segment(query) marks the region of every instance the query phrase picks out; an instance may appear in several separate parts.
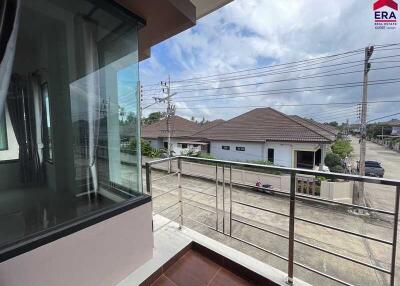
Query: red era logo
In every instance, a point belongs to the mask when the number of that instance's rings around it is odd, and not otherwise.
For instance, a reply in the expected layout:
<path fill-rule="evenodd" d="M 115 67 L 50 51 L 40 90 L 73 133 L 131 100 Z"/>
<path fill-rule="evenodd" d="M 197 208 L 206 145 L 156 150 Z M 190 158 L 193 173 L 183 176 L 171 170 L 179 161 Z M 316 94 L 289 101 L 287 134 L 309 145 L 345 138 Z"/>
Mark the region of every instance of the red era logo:
<path fill-rule="evenodd" d="M 395 10 L 398 10 L 398 4 L 393 0 L 379 0 L 374 3 L 373 8 L 375 10 L 377 10 L 381 8 L 386 6 Z"/>

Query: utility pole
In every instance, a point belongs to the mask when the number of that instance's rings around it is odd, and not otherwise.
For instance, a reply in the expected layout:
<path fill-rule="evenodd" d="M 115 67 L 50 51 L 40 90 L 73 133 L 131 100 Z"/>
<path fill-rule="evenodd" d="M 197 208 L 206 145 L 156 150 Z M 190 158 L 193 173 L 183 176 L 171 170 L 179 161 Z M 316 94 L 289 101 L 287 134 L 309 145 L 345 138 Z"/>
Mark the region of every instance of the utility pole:
<path fill-rule="evenodd" d="M 165 98 L 155 98 L 155 100 L 159 102 L 163 102 L 167 101 L 167 123 L 168 143 L 167 150 L 169 159 L 171 156 L 171 131 L 172 133 L 171 127 L 171 123 L 172 119 L 175 114 L 175 107 L 176 106 L 172 105 L 172 101 L 171 98 L 177 93 L 171 93 L 171 87 L 170 76 L 168 76 L 168 82 L 161 82 L 162 89 L 163 93 L 167 95 L 167 97 Z M 168 161 L 168 173 L 172 172 L 171 171 L 171 161 Z"/>
<path fill-rule="evenodd" d="M 365 166 L 366 146 L 367 126 L 366 126 L 368 99 L 368 73 L 370 69 L 371 65 L 369 62 L 369 60 L 372 55 L 374 50 L 374 46 L 369 46 L 365 48 L 364 70 L 363 89 L 363 94 L 361 108 L 361 116 L 360 139 L 360 154 L 359 169 L 359 173 L 361 176 L 365 176 Z M 360 205 L 364 205 L 364 182 L 359 182 L 358 189 L 355 195 L 354 200 L 355 204 Z"/>
<path fill-rule="evenodd" d="M 139 119 L 140 124 L 137 124 L 137 131 L 136 138 L 137 136 L 136 143 L 137 141 L 136 148 L 136 152 L 138 155 L 138 161 L 139 159 L 138 166 L 138 181 L 139 187 L 140 185 L 143 191 L 143 181 L 141 175 L 142 166 L 143 158 L 141 151 L 139 142 L 141 142 L 141 134 L 143 126 L 143 120 L 142 122 L 143 114 L 143 110 L 142 106 L 143 96 L 142 98 L 143 92 L 143 86 L 142 86 L 140 81 L 138 81 L 137 86 L 137 97 L 138 99 L 137 104 L 139 108 Z"/>

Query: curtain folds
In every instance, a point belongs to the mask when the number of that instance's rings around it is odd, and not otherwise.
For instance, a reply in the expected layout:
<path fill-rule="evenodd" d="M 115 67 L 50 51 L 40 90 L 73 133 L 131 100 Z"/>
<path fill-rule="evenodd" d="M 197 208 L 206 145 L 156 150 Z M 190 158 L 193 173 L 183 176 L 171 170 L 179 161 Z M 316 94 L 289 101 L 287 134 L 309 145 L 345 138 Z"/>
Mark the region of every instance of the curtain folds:
<path fill-rule="evenodd" d="M 20 0 L 2 0 L 0 4 L 0 115 L 1 117 L 5 109 L 5 102 L 7 97 L 8 89 L 12 72 L 15 53 L 20 16 Z"/>
<path fill-rule="evenodd" d="M 33 90 L 35 77 L 25 77 L 13 74 L 11 80 L 9 90 L 7 97 L 7 102 L 10 118 L 13 128 L 19 147 L 19 157 L 21 176 L 21 182 L 26 183 L 38 183 L 42 181 L 43 177 L 43 171 L 39 156 L 38 150 L 36 128 L 35 111 L 34 94 Z"/>
<path fill-rule="evenodd" d="M 84 105 L 84 114 L 82 119 L 87 122 L 87 132 L 85 132 L 87 137 L 86 143 L 87 155 L 87 165 L 88 169 L 87 176 L 87 187 L 90 188 L 90 180 L 93 186 L 93 190 L 96 194 L 98 189 L 97 151 L 99 134 L 100 106 L 100 95 L 99 66 L 97 42 L 97 23 L 85 16 L 75 16 L 75 22 L 77 67 L 77 74 L 79 79 L 73 83 L 80 91 L 80 95 L 71 94 L 74 96 L 81 96 L 80 100 Z M 77 88 L 71 88 L 72 91 Z"/>

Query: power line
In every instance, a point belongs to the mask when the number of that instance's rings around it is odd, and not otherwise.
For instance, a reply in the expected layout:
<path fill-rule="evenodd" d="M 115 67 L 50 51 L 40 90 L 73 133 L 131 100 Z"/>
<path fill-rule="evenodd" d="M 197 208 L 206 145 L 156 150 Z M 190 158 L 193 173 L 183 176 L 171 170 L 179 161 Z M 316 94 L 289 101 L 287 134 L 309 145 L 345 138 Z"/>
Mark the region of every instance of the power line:
<path fill-rule="evenodd" d="M 282 82 L 292 81 L 299 80 L 317 78 L 333 76 L 351 74 L 363 72 L 363 70 L 354 70 L 356 71 L 351 71 L 338 73 L 326 74 L 322 75 L 302 76 L 284 79 L 271 81 L 262 82 L 254 83 L 249 83 L 245 84 L 228 86 L 210 88 L 194 89 L 188 90 L 184 90 L 174 89 L 179 92 L 182 93 L 199 91 L 216 90 L 231 88 L 234 88 L 252 86 L 257 86 L 271 83 Z M 400 65 L 396 65 L 398 66 L 394 66 L 378 68 L 370 69 L 371 70 L 383 70 L 395 68 L 399 68 L 400 66 Z"/>
<path fill-rule="evenodd" d="M 263 69 L 272 68 L 280 66 L 285 66 L 289 65 L 305 63 L 310 62 L 322 60 L 324 59 L 337 57 L 343 55 L 348 55 L 361 54 L 363 50 L 364 49 L 358 49 L 354 50 L 341 53 L 325 56 L 315 58 L 311 59 L 296 61 L 280 64 L 271 65 L 267 66 L 252 68 L 245 69 L 241 70 L 216 74 L 206 76 L 202 76 L 189 78 L 180 79 L 180 80 L 171 81 L 171 83 L 201 79 L 207 79 L 218 76 L 224 75 L 228 75 L 238 73 L 246 72 L 250 71 Z M 153 84 L 149 84 L 146 86 L 152 86 L 156 85 L 155 83 Z"/>
<path fill-rule="evenodd" d="M 280 66 L 296 65 L 303 63 L 318 61 L 325 60 L 323 59 L 337 58 L 340 56 L 348 57 L 363 53 L 361 52 L 365 49 L 361 48 L 350 51 L 329 55 L 310 59 L 290 62 L 281 64 L 278 64 L 260 67 L 246 69 L 229 72 L 221 73 L 212 75 L 187 78 L 182 79 L 173 81 L 171 83 L 186 81 L 192 81 L 198 79 L 208 79 L 213 77 L 217 77 L 223 75 L 228 75 L 237 73 L 241 73 L 255 70 L 266 69 L 271 69 Z M 391 47 L 395 46 L 400 45 L 400 43 L 395 43 L 393 44 L 388 44 L 376 46 L 376 50 L 387 47 Z M 146 87 L 158 85 L 158 83 L 154 83 L 145 85 Z"/>
<path fill-rule="evenodd" d="M 331 67 L 344 65 L 348 65 L 354 63 L 358 63 L 360 64 L 353 65 L 331 70 L 332 71 L 336 71 L 341 70 L 352 68 L 352 67 L 363 66 L 363 60 L 359 60 L 353 61 L 343 63 L 339 63 L 328 65 L 313 67 L 297 69 L 289 69 L 285 68 L 286 70 L 278 72 L 262 72 L 227 78 L 221 78 L 205 81 L 199 82 L 195 84 L 180 85 L 173 88 L 178 88 L 203 85 L 208 85 L 212 83 L 228 81 L 248 79 L 263 76 L 268 76 L 275 75 L 284 74 L 302 71 L 307 71 L 326 68 Z M 393 55 L 376 58 L 376 60 L 380 59 L 384 59 L 398 57 L 400 56 L 399 54 L 395 54 L 397 55 Z M 373 61 L 373 63 L 389 63 L 398 62 L 400 61 Z M 319 74 L 330 72 L 330 71 L 324 71 Z M 314 63 L 310 65 L 321 64 L 319 63 Z"/>
<path fill-rule="evenodd" d="M 328 85 L 313 86 L 297 88 L 289 88 L 268 90 L 233 93 L 217 94 L 194 96 L 178 97 L 176 102 L 189 102 L 202 101 L 219 100 L 232 99 L 230 98 L 254 97 L 270 95 L 284 94 L 304 92 L 310 92 L 326 90 L 340 89 L 347 88 L 351 88 L 363 86 L 362 82 L 356 82 L 352 83 L 348 83 Z M 377 85 L 398 83 L 400 82 L 400 78 L 394 78 L 396 79 L 391 79 L 371 81 L 368 85 L 372 86 Z M 233 95 L 231 96 L 224 96 L 226 95 Z M 184 100 L 178 101 L 183 98 Z M 187 101 L 186 99 L 191 99 Z"/>
<path fill-rule="evenodd" d="M 397 115 L 400 115 L 400 112 L 396 112 L 398 113 L 394 113 L 386 116 L 375 118 L 371 120 L 368 120 L 367 123 L 382 119 L 390 117 Z"/>
<path fill-rule="evenodd" d="M 256 108 L 277 107 L 291 107 L 312 106 L 323 106 L 340 105 L 357 104 L 361 104 L 360 100 L 355 102 L 340 102 L 320 103 L 316 103 L 294 104 L 274 104 L 266 106 L 264 105 L 241 106 L 215 106 L 193 107 L 176 107 L 176 109 L 206 109 L 204 108 L 211 109 L 233 109 L 252 108 Z M 400 100 L 383 100 L 381 101 L 371 101 L 367 103 L 369 104 L 390 103 L 400 103 Z M 149 108 L 152 109 L 165 109 L 163 108 Z"/>

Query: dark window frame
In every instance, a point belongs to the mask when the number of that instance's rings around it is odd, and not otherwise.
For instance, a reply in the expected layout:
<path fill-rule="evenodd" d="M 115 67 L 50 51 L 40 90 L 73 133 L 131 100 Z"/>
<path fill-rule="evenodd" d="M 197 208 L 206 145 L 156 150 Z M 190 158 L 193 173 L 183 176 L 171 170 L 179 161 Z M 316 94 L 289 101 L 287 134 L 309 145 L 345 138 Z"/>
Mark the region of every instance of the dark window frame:
<path fill-rule="evenodd" d="M 230 146 L 226 145 L 222 145 L 222 150 L 228 150 L 226 151 L 230 150 Z"/>
<path fill-rule="evenodd" d="M 275 156 L 274 148 L 268 148 L 267 151 L 267 160 L 272 163 L 274 163 L 274 156 L 275 158 L 274 154 Z M 272 155 L 269 153 L 272 152 Z M 272 161 L 271 159 L 272 157 Z"/>
<path fill-rule="evenodd" d="M 239 151 L 244 152 L 245 151 L 245 147 L 243 146 L 237 146 L 236 149 L 236 151 Z"/>
<path fill-rule="evenodd" d="M 0 147 L 0 151 L 5 151 L 9 150 L 8 138 L 7 127 L 6 117 L 5 110 L 4 111 L 1 117 L 0 118 L 0 127 L 1 129 L 4 124 L 5 143 L 5 147 L 1 148 L 1 145 Z"/>

